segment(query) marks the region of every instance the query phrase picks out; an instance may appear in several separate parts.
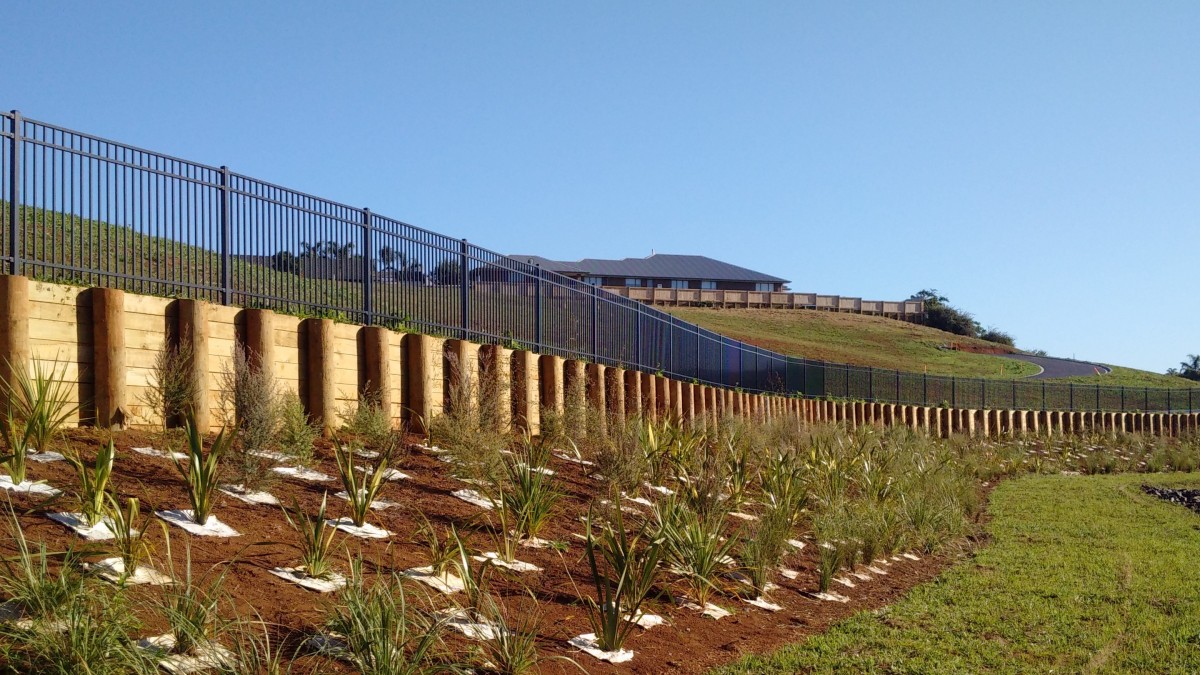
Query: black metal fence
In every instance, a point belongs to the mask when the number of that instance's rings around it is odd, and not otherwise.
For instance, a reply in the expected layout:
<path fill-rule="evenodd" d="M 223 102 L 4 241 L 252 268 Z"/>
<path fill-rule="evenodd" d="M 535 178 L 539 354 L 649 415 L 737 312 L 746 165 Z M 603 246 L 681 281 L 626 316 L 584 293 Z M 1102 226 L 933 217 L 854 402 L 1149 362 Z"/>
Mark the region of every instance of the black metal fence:
<path fill-rule="evenodd" d="M 661 311 L 506 256 L 390 218 L 232 172 L 24 118 L 17 111 L 0 114 L 0 181 L 3 185 L 0 256 L 5 272 L 60 282 L 122 288 L 134 293 L 193 298 L 305 316 L 319 316 L 495 343 L 750 391 L 934 405 L 1092 410 L 1194 410 L 1192 390 L 1140 389 L 928 376 L 788 357 L 713 333 Z"/>

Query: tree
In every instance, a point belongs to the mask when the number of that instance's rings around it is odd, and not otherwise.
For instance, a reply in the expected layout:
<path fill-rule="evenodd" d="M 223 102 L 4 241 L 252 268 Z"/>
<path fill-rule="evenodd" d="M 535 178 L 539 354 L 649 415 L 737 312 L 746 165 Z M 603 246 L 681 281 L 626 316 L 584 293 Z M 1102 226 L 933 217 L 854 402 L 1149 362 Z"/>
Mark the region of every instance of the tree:
<path fill-rule="evenodd" d="M 457 259 L 447 259 L 439 263 L 435 268 L 433 274 L 433 283 L 441 285 L 447 285 L 460 283 L 462 274 L 462 265 Z"/>
<path fill-rule="evenodd" d="M 1180 362 L 1180 369 L 1169 369 L 1166 374 L 1175 375 L 1194 381 L 1200 381 L 1200 355 L 1189 354 L 1186 361 Z"/>
<path fill-rule="evenodd" d="M 971 314 L 950 305 L 948 299 L 944 296 L 939 295 L 937 289 L 924 289 L 913 295 L 910 299 L 923 301 L 926 320 L 926 324 L 933 328 L 960 335 L 971 337 L 977 337 L 981 331 L 981 327 Z"/>

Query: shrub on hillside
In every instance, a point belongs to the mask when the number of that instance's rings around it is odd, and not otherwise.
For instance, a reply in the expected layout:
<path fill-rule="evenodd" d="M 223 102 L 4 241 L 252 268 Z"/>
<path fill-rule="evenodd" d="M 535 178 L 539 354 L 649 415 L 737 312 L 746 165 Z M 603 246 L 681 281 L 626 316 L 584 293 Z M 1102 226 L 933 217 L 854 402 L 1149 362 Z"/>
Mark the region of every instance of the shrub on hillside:
<path fill-rule="evenodd" d="M 913 295 L 910 299 L 923 301 L 924 305 L 926 325 L 941 330 L 955 334 L 971 337 L 977 337 L 980 332 L 980 325 L 970 313 L 949 305 L 947 297 L 938 295 L 936 289 L 925 289 Z"/>
<path fill-rule="evenodd" d="M 989 327 L 978 335 L 980 339 L 991 342 L 1006 345 L 1011 347 L 1015 345 L 1015 340 L 1012 335 L 998 329 Z"/>

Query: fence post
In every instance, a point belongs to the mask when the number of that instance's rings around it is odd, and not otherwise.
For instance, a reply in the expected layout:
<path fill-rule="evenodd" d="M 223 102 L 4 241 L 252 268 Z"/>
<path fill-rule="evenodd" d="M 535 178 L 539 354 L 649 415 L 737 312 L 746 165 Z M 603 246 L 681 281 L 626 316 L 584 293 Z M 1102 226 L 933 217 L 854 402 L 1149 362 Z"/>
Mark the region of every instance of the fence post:
<path fill-rule="evenodd" d="M 232 304 L 231 269 L 230 261 L 231 253 L 230 192 L 230 172 L 227 166 L 221 166 L 220 171 L 220 190 L 219 194 L 220 206 L 219 214 L 221 233 L 221 267 L 220 271 L 221 285 L 221 301 L 224 306 Z"/>
<path fill-rule="evenodd" d="M 536 298 L 535 313 L 535 325 L 536 351 L 542 353 L 543 337 L 543 288 L 542 269 L 539 263 L 535 265 L 535 294 Z"/>
<path fill-rule="evenodd" d="M 465 340 L 469 340 L 469 323 L 470 319 L 469 306 L 469 295 L 468 262 L 469 258 L 468 249 L 469 245 L 467 239 L 463 238 L 460 243 L 460 289 L 461 339 Z"/>
<path fill-rule="evenodd" d="M 642 322 L 641 303 L 634 301 L 635 316 L 634 355 L 633 365 L 640 370 L 646 370 L 642 357 Z"/>
<path fill-rule="evenodd" d="M 363 228 L 363 243 L 362 266 L 364 302 L 363 306 L 365 325 L 370 325 L 374 324 L 373 309 L 373 275 L 374 267 L 373 262 L 371 214 L 369 208 L 362 208 Z"/>
<path fill-rule="evenodd" d="M 21 116 L 18 110 L 12 110 L 12 134 L 10 150 L 9 203 L 9 228 L 11 265 L 10 272 L 13 276 L 22 274 L 22 243 L 21 230 L 19 222 L 20 212 L 19 201 L 20 189 L 22 131 Z"/>

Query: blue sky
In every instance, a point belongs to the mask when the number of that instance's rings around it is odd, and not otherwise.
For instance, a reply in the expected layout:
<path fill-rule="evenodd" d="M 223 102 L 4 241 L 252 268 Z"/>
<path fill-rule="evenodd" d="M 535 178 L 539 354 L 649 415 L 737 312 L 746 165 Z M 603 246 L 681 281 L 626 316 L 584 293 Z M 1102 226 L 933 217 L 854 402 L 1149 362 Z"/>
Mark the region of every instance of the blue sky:
<path fill-rule="evenodd" d="M 790 279 L 795 290 L 895 300 L 932 286 L 982 321 L 1013 333 L 1022 347 L 1160 371 L 1200 350 L 1194 265 L 1200 242 L 1200 53 L 1200 3 L 671 3 L 79 3 L 16 3 L 0 23 L 0 105 L 36 118 L 211 164 L 352 204 L 504 252 L 538 253 L 553 258 L 642 256 L 653 251 L 704 254 Z"/>

